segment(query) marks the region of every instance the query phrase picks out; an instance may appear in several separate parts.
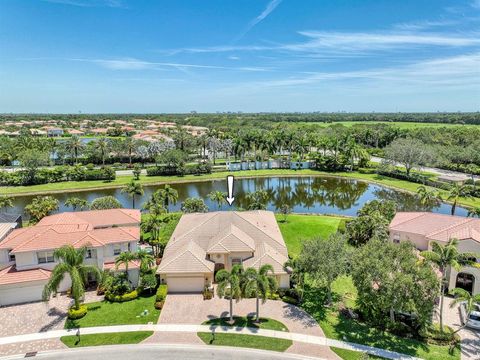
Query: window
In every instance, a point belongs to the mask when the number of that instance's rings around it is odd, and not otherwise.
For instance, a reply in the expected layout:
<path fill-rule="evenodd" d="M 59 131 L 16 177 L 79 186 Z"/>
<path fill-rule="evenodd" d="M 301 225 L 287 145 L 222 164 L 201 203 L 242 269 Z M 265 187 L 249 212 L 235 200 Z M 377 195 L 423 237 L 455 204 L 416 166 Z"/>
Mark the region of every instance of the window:
<path fill-rule="evenodd" d="M 9 256 L 9 261 L 11 262 L 15 262 L 15 255 L 10 253 Z"/>
<path fill-rule="evenodd" d="M 86 259 L 90 259 L 94 258 L 94 251 L 91 249 L 87 249 L 85 256 Z"/>
<path fill-rule="evenodd" d="M 53 251 L 47 251 L 45 252 L 41 252 L 37 253 L 38 262 L 39 264 L 48 263 L 53 263 L 54 261 Z"/>
<path fill-rule="evenodd" d="M 113 249 L 113 253 L 116 257 L 116 255 L 120 255 L 121 251 L 121 247 L 119 245 L 115 245 Z"/>
<path fill-rule="evenodd" d="M 242 263 L 242 259 L 240 258 L 233 258 L 232 261 L 232 266 L 237 265 L 241 265 Z"/>
<path fill-rule="evenodd" d="M 400 241 L 400 234 L 398 233 L 394 233 L 393 238 L 393 242 L 395 243 L 399 243 Z"/>

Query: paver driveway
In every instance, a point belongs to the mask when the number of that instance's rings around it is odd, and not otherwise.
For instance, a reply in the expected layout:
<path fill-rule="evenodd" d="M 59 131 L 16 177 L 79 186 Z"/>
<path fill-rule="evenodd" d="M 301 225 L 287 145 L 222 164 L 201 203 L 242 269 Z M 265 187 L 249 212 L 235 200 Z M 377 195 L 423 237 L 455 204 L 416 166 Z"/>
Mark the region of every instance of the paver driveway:
<path fill-rule="evenodd" d="M 158 323 L 173 324 L 200 324 L 209 319 L 228 316 L 229 301 L 215 297 L 214 299 L 204 301 L 202 295 L 194 294 L 174 294 L 168 295 L 163 309 L 160 315 Z M 319 336 L 324 336 L 323 331 L 315 320 L 303 310 L 293 305 L 287 304 L 281 301 L 275 301 L 267 300 L 266 304 L 261 304 L 260 309 L 260 316 L 274 319 L 280 321 L 287 326 L 290 332 Z M 337 355 L 327 347 L 313 346 L 309 344 L 299 343 L 295 343 L 286 351 L 289 352 L 321 357 L 327 359 L 340 359 Z M 256 307 L 255 303 L 255 299 L 246 299 L 234 304 L 234 315 L 243 316 L 254 315 Z"/>
<path fill-rule="evenodd" d="M 480 360 L 480 331 L 467 328 L 463 328 L 459 333 L 461 340 L 461 356 L 462 360 Z M 452 300 L 451 298 L 445 297 L 444 308 L 444 322 L 455 330 L 459 328 L 461 324 L 460 314 L 458 306 L 450 307 Z"/>

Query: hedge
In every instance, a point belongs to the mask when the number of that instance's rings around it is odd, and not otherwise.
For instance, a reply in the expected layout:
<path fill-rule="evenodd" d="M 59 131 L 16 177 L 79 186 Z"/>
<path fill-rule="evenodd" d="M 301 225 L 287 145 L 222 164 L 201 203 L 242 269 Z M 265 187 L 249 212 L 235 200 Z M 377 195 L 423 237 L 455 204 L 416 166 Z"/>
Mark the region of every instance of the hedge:
<path fill-rule="evenodd" d="M 158 287 L 156 295 L 156 302 L 164 302 L 166 298 L 168 291 L 168 286 L 164 284 L 163 284 Z"/>
<path fill-rule="evenodd" d="M 109 293 L 110 292 L 105 293 L 105 299 L 111 302 L 125 302 L 133 300 L 137 298 L 138 298 L 139 294 L 138 290 L 134 290 L 130 292 L 122 295 L 116 295 Z"/>
<path fill-rule="evenodd" d="M 82 318 L 87 314 L 88 309 L 86 305 L 83 304 L 79 306 L 79 309 L 75 309 L 74 307 L 69 308 L 68 313 L 68 318 L 72 320 L 74 320 Z"/>
<path fill-rule="evenodd" d="M 146 168 L 147 176 L 162 176 L 185 175 L 193 175 L 210 174 L 212 171 L 212 165 L 208 162 L 204 162 L 206 163 L 190 164 L 185 166 L 171 167 L 173 166 L 161 165 L 148 167 Z"/>

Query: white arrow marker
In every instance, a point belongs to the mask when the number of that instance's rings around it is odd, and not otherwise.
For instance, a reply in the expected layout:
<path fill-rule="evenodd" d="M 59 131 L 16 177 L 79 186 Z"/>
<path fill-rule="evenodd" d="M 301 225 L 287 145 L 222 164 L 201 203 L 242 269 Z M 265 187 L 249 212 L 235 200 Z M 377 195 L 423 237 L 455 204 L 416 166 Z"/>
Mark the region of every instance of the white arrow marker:
<path fill-rule="evenodd" d="M 232 175 L 228 175 L 227 178 L 228 194 L 226 198 L 226 200 L 230 206 L 233 204 L 235 198 L 233 197 L 234 189 L 234 176 Z"/>

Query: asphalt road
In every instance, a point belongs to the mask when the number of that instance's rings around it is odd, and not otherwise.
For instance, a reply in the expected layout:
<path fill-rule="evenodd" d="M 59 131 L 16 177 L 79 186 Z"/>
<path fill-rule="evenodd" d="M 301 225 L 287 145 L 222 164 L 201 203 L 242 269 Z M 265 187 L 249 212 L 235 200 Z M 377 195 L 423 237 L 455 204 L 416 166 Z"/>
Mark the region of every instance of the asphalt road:
<path fill-rule="evenodd" d="M 120 345 L 116 346 L 106 346 L 94 347 L 38 353 L 33 359 L 52 360 L 130 360 L 134 359 L 149 360 L 258 360 L 304 360 L 313 358 L 298 355 L 249 349 L 210 346 L 178 345 Z M 0 359 L 17 359 L 24 358 L 24 355 L 18 356 L 8 357 Z"/>

